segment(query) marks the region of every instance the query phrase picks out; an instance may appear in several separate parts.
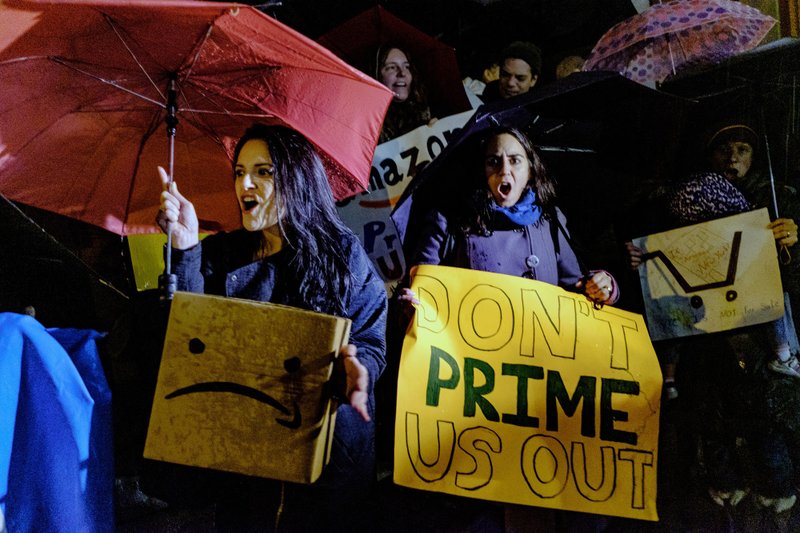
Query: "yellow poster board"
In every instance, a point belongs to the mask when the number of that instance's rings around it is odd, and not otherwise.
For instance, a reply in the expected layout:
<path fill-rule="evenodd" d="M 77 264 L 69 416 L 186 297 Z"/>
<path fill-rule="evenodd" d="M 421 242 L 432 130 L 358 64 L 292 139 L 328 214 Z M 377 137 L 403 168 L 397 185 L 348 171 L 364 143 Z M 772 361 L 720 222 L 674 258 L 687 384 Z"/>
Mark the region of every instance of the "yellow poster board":
<path fill-rule="evenodd" d="M 144 234 L 127 235 L 127 240 L 137 291 L 144 291 L 158 288 L 158 278 L 164 271 L 164 249 L 168 237 L 162 233 Z M 209 234 L 201 233 L 198 237 L 202 240 Z"/>
<path fill-rule="evenodd" d="M 148 458 L 301 483 L 310 483 L 317 479 L 328 462 L 337 406 L 331 399 L 330 381 L 334 360 L 349 337 L 350 320 L 274 304 L 177 291 L 172 302 L 144 455 Z"/>
<path fill-rule="evenodd" d="M 607 306 L 598 310 L 584 297 L 544 283 L 511 276 L 438 266 L 418 266 L 411 285 L 420 301 L 403 346 L 398 385 L 394 482 L 407 487 L 496 501 L 656 521 L 656 475 L 661 385 L 660 369 L 642 316 Z"/>
<path fill-rule="evenodd" d="M 136 286 L 138 291 L 158 288 L 158 276 L 164 272 L 164 247 L 168 238 L 164 233 L 153 234 L 129 235 L 127 239 Z"/>
<path fill-rule="evenodd" d="M 633 243 L 644 252 L 639 273 L 651 340 L 659 340 L 728 330 L 775 320 L 784 315 L 783 294 L 774 237 L 768 228 L 769 216 L 766 208 L 634 239 Z"/>

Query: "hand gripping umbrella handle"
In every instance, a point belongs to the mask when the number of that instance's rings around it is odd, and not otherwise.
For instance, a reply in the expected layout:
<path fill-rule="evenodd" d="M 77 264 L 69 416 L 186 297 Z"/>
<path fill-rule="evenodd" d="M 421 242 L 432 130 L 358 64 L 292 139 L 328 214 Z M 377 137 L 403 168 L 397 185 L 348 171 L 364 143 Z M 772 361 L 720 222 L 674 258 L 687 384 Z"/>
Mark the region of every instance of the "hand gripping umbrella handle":
<path fill-rule="evenodd" d="M 173 181 L 174 161 L 174 146 L 178 122 L 177 113 L 177 94 L 175 77 L 173 76 L 170 80 L 167 93 L 167 101 L 166 108 L 167 114 L 165 119 L 167 134 L 169 142 L 169 160 L 168 164 L 169 174 L 169 179 L 168 184 L 171 185 Z M 167 242 L 165 252 L 165 266 L 164 273 L 159 276 L 159 283 L 160 297 L 161 301 L 171 301 L 177 288 L 177 278 L 171 271 L 172 230 L 167 232 Z"/>

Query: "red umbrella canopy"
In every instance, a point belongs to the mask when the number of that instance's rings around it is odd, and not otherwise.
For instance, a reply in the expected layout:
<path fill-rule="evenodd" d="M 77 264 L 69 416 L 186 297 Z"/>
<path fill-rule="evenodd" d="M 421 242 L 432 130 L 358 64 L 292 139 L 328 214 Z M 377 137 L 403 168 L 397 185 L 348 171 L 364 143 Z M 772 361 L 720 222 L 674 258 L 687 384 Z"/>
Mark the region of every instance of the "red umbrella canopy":
<path fill-rule="evenodd" d="M 663 81 L 680 69 L 699 64 L 713 64 L 739 53 L 755 48 L 775 23 L 774 19 L 747 5 L 731 0 L 673 0 L 652 5 L 649 9 L 614 26 L 600 38 L 584 65 L 584 70 L 605 70 L 616 71 L 635 81 L 646 84 L 652 84 Z"/>
<path fill-rule="evenodd" d="M 16 0 L 0 0 L 0 149 L 0 192 L 13 200 L 89 222 L 119 234 L 157 232 L 154 222 L 161 188 L 155 166 L 168 166 L 171 150 L 165 127 L 170 80 L 175 80 L 177 125 L 174 141 L 174 173 L 183 193 L 194 202 L 204 230 L 231 229 L 241 224 L 232 184 L 231 146 L 253 122 L 280 123 L 298 130 L 317 146 L 325 162 L 335 197 L 344 198 L 367 187 L 372 157 L 391 92 L 317 44 L 252 7 L 238 4 L 180 0 L 110 0 L 41 2 Z"/>
<path fill-rule="evenodd" d="M 455 49 L 423 32 L 394 15 L 378 4 L 320 37 L 317 41 L 326 47 L 355 67 L 374 75 L 369 69 L 374 69 L 375 56 L 379 46 L 391 43 L 402 47 L 411 54 L 415 65 L 424 82 L 432 110 L 442 116 L 447 116 L 471 109 L 464 90 L 456 57 Z"/>

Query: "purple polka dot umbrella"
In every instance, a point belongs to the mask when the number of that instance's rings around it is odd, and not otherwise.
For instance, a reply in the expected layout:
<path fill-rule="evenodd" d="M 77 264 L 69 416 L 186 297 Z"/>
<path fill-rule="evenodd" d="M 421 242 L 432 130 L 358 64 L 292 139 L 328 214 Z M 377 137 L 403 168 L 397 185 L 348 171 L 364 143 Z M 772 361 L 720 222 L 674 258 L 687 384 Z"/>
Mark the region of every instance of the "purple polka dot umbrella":
<path fill-rule="evenodd" d="M 731 0 L 673 0 L 654 5 L 646 11 L 620 22 L 603 35 L 595 46 L 584 66 L 584 70 L 591 71 L 605 70 L 618 72 L 628 78 L 651 87 L 683 69 L 703 64 L 713 64 L 756 47 L 775 23 L 775 19 L 747 5 Z"/>

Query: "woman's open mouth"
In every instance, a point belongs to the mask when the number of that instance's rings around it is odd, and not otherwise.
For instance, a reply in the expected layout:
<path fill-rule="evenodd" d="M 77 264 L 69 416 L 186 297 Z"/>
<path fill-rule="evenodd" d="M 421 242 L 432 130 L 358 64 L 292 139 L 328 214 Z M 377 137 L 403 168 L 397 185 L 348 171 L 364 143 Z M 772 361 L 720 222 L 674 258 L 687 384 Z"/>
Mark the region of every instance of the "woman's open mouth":
<path fill-rule="evenodd" d="M 737 169 L 733 168 L 729 168 L 724 171 L 724 176 L 730 180 L 740 177 Z"/>
<path fill-rule="evenodd" d="M 512 189 L 512 185 L 508 182 L 504 182 L 499 185 L 498 190 L 498 191 L 501 195 L 506 196 L 510 193 Z"/>
<path fill-rule="evenodd" d="M 243 199 L 242 202 L 242 206 L 243 204 L 244 211 L 248 212 L 255 208 L 258 204 L 259 203 L 255 200 L 251 199 Z"/>

